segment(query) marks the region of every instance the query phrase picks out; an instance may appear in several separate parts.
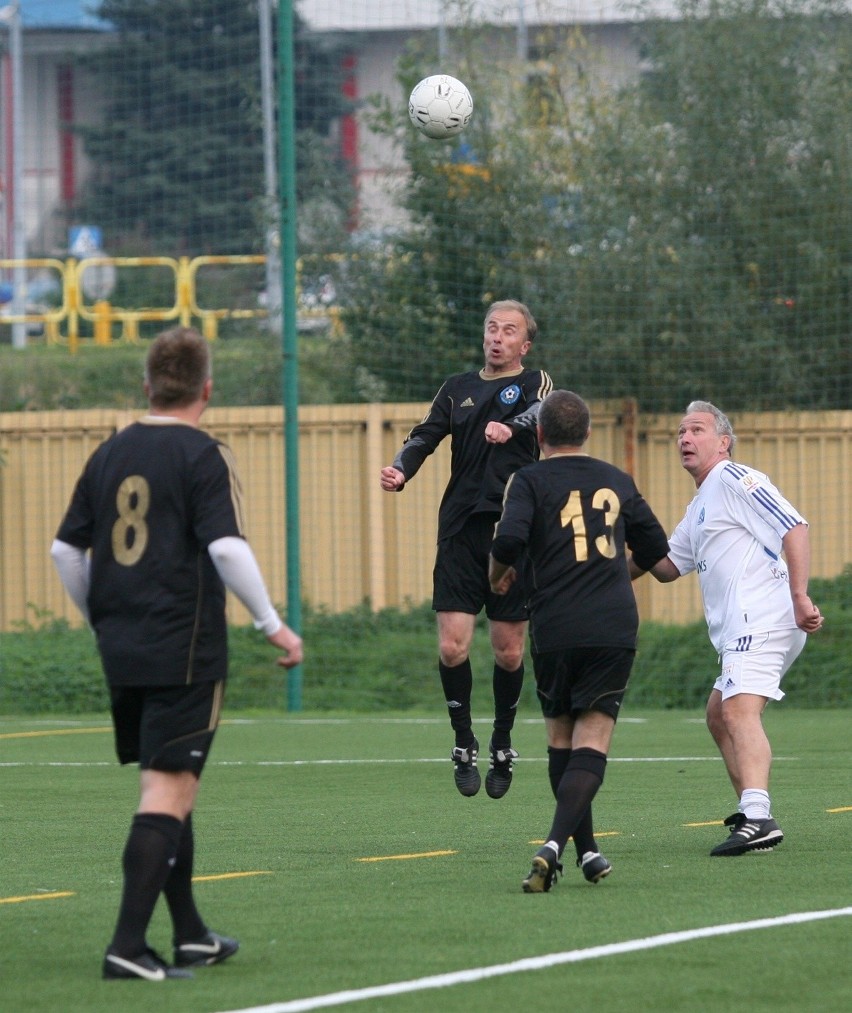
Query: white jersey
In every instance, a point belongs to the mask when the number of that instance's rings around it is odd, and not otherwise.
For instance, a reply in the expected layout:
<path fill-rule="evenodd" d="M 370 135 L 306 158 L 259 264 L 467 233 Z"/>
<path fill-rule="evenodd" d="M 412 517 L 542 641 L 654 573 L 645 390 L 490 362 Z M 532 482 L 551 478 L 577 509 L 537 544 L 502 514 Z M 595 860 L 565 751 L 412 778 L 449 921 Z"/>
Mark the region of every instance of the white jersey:
<path fill-rule="evenodd" d="M 669 541 L 669 557 L 682 575 L 695 570 L 698 574 L 710 639 L 720 655 L 728 644 L 757 633 L 796 627 L 787 567 L 781 556 L 783 536 L 795 526 L 806 521 L 763 474 L 733 461 L 722 461 L 713 468 L 701 484 Z M 742 649 L 748 647 L 748 640 L 743 639 Z"/>

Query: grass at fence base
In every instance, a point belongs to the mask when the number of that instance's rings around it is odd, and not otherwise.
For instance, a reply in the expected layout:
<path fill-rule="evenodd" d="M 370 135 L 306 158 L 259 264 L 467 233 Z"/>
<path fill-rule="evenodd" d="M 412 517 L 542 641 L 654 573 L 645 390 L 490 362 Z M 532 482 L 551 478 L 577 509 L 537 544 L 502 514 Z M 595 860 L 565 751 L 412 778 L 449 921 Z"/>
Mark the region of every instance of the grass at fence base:
<path fill-rule="evenodd" d="M 593 888 L 568 859 L 565 876 L 548 895 L 524 895 L 519 886 L 552 815 L 541 721 L 524 709 L 514 735 L 521 754 L 511 792 L 503 800 L 461 798 L 453 788 L 446 718 L 422 711 L 374 716 L 313 713 L 295 716 L 227 711 L 204 776 L 196 820 L 197 866 L 198 905 L 213 927 L 241 938 L 241 952 L 224 966 L 198 971 L 192 982 L 101 982 L 100 958 L 113 926 L 120 890 L 120 853 L 136 797 L 137 772 L 117 767 L 105 717 L 0 719 L 0 761 L 11 765 L 3 771 L 4 869 L 0 899 L 70 891 L 72 896 L 2 905 L 4 1006 L 19 1013 L 48 1009 L 142 1013 L 158 1003 L 170 1013 L 211 1013 L 399 981 L 684 930 L 849 905 L 848 850 L 850 812 L 828 812 L 849 805 L 848 713 L 770 706 L 766 719 L 775 748 L 774 811 L 787 839 L 770 854 L 711 860 L 707 853 L 726 833 L 717 823 L 733 809 L 734 798 L 698 711 L 627 711 L 615 734 L 612 758 L 596 806 L 596 827 L 615 872 Z M 490 1013 L 495 1009 L 695 1010 L 838 1010 L 850 1007 L 849 919 L 755 931 L 350 1005 L 363 1011 Z M 168 953 L 171 929 L 162 903 L 152 923 L 149 942 Z M 476 722 L 482 740 L 488 733 L 485 716 Z"/>
<path fill-rule="evenodd" d="M 340 709 L 369 712 L 417 707 L 444 708 L 437 671 L 437 639 L 434 614 L 428 605 L 373 611 L 366 604 L 344 613 L 331 614 L 306 607 L 302 618 L 306 657 L 302 673 L 303 705 L 306 710 Z M 16 632 L 0 634 L 0 711 L 15 713 L 67 713 L 106 710 L 107 698 L 92 634 L 34 610 L 30 624 Z M 703 621 L 680 627 L 643 623 L 629 691 L 630 705 L 660 708 L 702 707 L 717 672 L 717 661 Z M 852 566 L 836 579 L 812 581 L 811 592 L 827 619 L 823 630 L 809 638 L 804 651 L 785 678 L 784 687 L 790 702 L 800 707 L 850 706 L 852 694 Z M 274 653 L 264 639 L 250 626 L 230 630 L 231 676 L 227 697 L 230 707 L 287 707 L 287 674 L 274 665 Z M 493 662 L 484 617 L 480 615 L 471 657 L 474 674 L 474 706 L 486 707 L 489 699 Z M 523 700 L 532 707 L 535 701 L 530 659 Z"/>

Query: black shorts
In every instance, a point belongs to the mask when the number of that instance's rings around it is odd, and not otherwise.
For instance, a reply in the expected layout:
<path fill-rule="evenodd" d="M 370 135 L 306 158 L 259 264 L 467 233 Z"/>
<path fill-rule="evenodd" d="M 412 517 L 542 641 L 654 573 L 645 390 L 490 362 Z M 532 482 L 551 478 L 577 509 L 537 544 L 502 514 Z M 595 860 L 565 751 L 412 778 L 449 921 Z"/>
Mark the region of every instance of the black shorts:
<path fill-rule="evenodd" d="M 458 534 L 439 541 L 433 573 L 433 588 L 432 609 L 437 612 L 457 612 L 478 615 L 484 607 L 489 620 L 508 622 L 528 621 L 523 565 L 516 566 L 518 577 L 507 595 L 496 595 L 491 591 L 488 576 L 489 554 L 499 514 L 479 513 L 471 516 Z"/>
<path fill-rule="evenodd" d="M 635 656 L 635 650 L 628 648 L 578 647 L 559 651 L 532 654 L 538 696 L 543 715 L 549 718 L 556 718 L 564 715 L 575 716 L 580 712 L 593 710 L 603 712 L 616 720 L 627 686 Z"/>
<path fill-rule="evenodd" d="M 219 720 L 224 693 L 224 681 L 207 681 L 191 685 L 144 687 L 131 686 L 115 687 L 110 690 L 116 750 L 120 763 L 125 764 L 138 761 L 140 768 L 172 772 L 188 771 L 200 775 L 206 761 Z"/>

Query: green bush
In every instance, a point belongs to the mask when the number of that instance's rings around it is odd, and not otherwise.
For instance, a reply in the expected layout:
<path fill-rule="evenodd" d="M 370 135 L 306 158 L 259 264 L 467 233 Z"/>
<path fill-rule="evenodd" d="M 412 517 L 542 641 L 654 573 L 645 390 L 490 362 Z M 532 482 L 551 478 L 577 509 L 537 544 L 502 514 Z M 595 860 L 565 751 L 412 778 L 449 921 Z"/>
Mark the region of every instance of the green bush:
<path fill-rule="evenodd" d="M 302 708 L 309 711 L 340 710 L 375 712 L 427 706 L 442 711 L 444 704 L 437 672 L 437 639 L 434 616 L 428 605 L 374 612 L 366 604 L 341 614 L 306 609 L 302 624 L 306 650 L 301 689 Z M 79 713 L 106 710 L 108 699 L 92 633 L 85 629 L 71 629 L 65 621 L 36 613 L 32 622 L 0 637 L 0 709 L 7 713 Z M 703 705 L 716 674 L 716 658 L 702 621 L 683 627 L 643 624 L 629 694 L 629 705 L 658 708 L 695 708 Z M 790 703 L 802 707 L 845 707 L 852 704 L 852 566 L 834 580 L 813 580 L 810 592 L 826 617 L 825 629 L 810 638 L 805 650 L 785 678 L 784 687 Z M 231 673 L 227 705 L 236 709 L 287 707 L 289 673 L 275 665 L 273 649 L 252 627 L 238 627 L 229 632 Z M 490 709 L 492 661 L 485 620 L 480 616 L 471 659 L 474 672 L 474 710 L 483 714 Z M 536 708 L 530 663 L 521 707 Z"/>

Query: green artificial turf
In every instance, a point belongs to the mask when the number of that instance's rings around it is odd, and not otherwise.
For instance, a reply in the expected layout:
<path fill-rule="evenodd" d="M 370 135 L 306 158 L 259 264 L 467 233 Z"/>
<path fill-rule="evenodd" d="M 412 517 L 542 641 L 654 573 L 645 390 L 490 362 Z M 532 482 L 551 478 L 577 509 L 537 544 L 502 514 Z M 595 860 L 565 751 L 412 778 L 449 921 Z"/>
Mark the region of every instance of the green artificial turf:
<path fill-rule="evenodd" d="M 0 718 L 1 817 L 4 858 L 0 902 L 3 1007 L 16 1012 L 45 1010 L 198 1013 L 263 1008 L 269 1013 L 311 1008 L 458 1013 L 505 1011 L 787 1010 L 852 1008 L 848 951 L 852 897 L 849 846 L 852 794 L 847 711 L 801 711 L 773 704 L 765 719 L 774 748 L 773 811 L 787 838 L 773 852 L 712 860 L 707 852 L 726 835 L 720 821 L 736 807 L 733 793 L 698 711 L 630 711 L 617 726 L 607 775 L 594 807 L 599 844 L 615 868 L 609 879 L 591 887 L 567 857 L 564 878 L 547 895 L 525 895 L 519 885 L 553 815 L 541 722 L 531 710 L 520 715 L 514 741 L 521 754 L 512 788 L 504 799 L 462 798 L 453 786 L 447 718 L 435 712 L 366 715 L 227 713 L 204 775 L 195 819 L 197 902 L 210 927 L 241 939 L 240 952 L 224 965 L 197 971 L 193 981 L 102 982 L 101 954 L 112 932 L 121 886 L 120 855 L 137 796 L 137 772 L 116 765 L 106 716 Z M 843 916 L 748 929 L 755 920 L 845 908 Z M 169 954 L 171 933 L 164 903 L 159 904 L 149 935 L 151 945 Z M 663 943 L 659 935 L 738 924 L 729 934 Z M 524 969 L 517 960 L 569 953 L 553 965 Z M 611 946 L 647 939 L 644 949 L 612 953 Z M 488 742 L 485 717 L 475 724 L 481 742 Z M 314 998 L 350 991 L 347 1002 Z M 358 991 L 393 985 L 385 995 Z"/>

